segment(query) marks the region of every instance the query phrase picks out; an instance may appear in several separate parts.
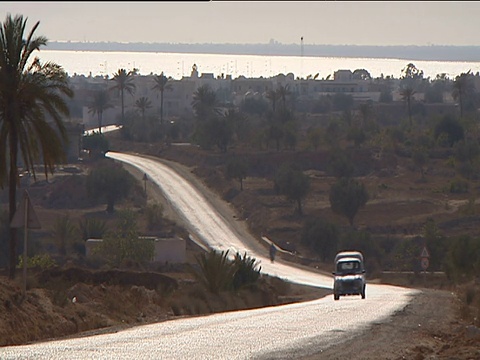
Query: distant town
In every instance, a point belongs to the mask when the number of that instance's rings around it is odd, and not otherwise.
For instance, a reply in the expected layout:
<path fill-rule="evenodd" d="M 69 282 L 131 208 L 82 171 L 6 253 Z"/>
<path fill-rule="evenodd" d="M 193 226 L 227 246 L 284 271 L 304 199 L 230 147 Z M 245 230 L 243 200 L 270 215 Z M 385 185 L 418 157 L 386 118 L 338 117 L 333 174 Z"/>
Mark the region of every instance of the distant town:
<path fill-rule="evenodd" d="M 227 43 L 223 44 L 203 43 L 192 44 L 182 43 L 145 43 L 141 42 L 129 43 L 107 42 L 69 42 L 49 41 L 48 50 L 93 51 L 158 52 L 191 53 L 259 55 L 284 56 L 314 56 L 337 57 L 382 58 L 434 61 L 480 61 L 480 46 L 446 46 L 440 45 L 418 46 L 368 46 L 346 45 L 323 45 L 301 44 L 299 38 L 299 43 L 291 44 L 282 44 L 272 39 L 269 43 L 247 44 L 233 44 Z"/>

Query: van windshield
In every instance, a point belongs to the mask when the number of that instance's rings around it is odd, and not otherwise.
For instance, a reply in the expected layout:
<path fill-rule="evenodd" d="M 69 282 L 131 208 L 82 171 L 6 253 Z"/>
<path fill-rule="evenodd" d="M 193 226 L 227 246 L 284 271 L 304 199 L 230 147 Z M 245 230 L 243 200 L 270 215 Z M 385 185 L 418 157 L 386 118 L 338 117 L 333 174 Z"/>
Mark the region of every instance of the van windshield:
<path fill-rule="evenodd" d="M 362 269 L 361 270 L 361 265 L 359 261 L 341 261 L 343 262 L 338 262 L 337 265 L 336 273 L 344 275 L 345 274 L 356 274 L 361 273 Z"/>

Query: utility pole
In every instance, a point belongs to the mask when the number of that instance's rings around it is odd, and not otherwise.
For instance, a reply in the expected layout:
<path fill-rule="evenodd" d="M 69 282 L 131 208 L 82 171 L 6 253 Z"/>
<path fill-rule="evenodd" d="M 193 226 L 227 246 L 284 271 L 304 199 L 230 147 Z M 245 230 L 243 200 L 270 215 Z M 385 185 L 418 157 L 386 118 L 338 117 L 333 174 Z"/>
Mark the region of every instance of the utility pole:
<path fill-rule="evenodd" d="M 304 48 L 303 35 L 301 38 L 301 69 L 300 78 L 303 79 L 303 62 Z"/>

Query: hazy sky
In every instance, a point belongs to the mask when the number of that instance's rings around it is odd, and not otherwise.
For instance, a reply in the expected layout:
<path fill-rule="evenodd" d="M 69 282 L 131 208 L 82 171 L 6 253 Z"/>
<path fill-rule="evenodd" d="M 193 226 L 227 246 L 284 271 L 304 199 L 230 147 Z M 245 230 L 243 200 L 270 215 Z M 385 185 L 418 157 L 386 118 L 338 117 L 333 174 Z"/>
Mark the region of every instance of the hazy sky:
<path fill-rule="evenodd" d="M 272 39 L 285 44 L 300 43 L 300 38 L 304 36 L 304 44 L 381 45 L 480 45 L 480 2 L 476 1 L 426 1 L 370 2 L 350 1 L 214 1 L 207 2 L 192 1 L 160 2 L 0 2 L 0 21 L 3 22 L 7 13 L 28 16 L 27 31 L 39 20 L 41 25 L 35 34 L 45 36 L 51 41 L 68 40 L 73 41 L 150 42 L 183 43 L 267 43 Z"/>

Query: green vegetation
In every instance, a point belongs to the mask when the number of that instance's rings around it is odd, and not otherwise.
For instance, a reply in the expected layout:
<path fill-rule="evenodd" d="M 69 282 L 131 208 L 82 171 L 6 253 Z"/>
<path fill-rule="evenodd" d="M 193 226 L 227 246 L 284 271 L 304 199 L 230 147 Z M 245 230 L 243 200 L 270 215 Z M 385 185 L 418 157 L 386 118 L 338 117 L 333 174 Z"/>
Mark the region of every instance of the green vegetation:
<path fill-rule="evenodd" d="M 124 103 L 124 99 L 125 91 L 131 95 L 135 93 L 136 86 L 133 81 L 133 75 L 134 75 L 133 71 L 128 71 L 128 72 L 124 69 L 119 69 L 113 76 L 112 80 L 116 83 L 111 89 L 120 91 L 121 105 L 121 124 L 124 124 L 125 118 L 124 110 L 125 106 Z"/>
<path fill-rule="evenodd" d="M 75 238 L 77 234 L 77 229 L 70 218 L 70 216 L 68 213 L 60 217 L 57 217 L 52 230 L 52 235 L 57 248 L 60 255 L 64 256 L 67 254 L 67 250 L 69 246 L 73 245 Z"/>
<path fill-rule="evenodd" d="M 243 191 L 243 180 L 247 178 L 248 172 L 248 161 L 244 158 L 238 157 L 236 156 L 231 158 L 227 161 L 226 168 L 226 176 L 230 179 L 235 179 L 239 181 L 240 185 L 240 190 Z"/>
<path fill-rule="evenodd" d="M 91 159 L 95 160 L 104 157 L 105 153 L 109 150 L 109 142 L 104 135 L 98 132 L 93 132 L 92 134 L 83 136 L 82 140 L 83 148 L 84 149 L 89 151 L 89 155 Z"/>
<path fill-rule="evenodd" d="M 79 223 L 79 229 L 81 236 L 81 238 L 85 241 L 89 239 L 102 239 L 104 235 L 107 231 L 107 226 L 105 221 L 100 219 L 92 218 L 82 218 Z"/>
<path fill-rule="evenodd" d="M 42 63 L 40 59 L 32 57 L 35 52 L 47 44 L 47 37 L 34 35 L 40 23 L 36 23 L 28 35 L 24 38 L 27 20 L 20 15 L 12 17 L 9 13 L 0 27 L 0 151 L 0 186 L 8 185 L 9 191 L 9 218 L 12 219 L 16 209 L 16 191 L 18 179 L 18 164 L 21 156 L 25 170 L 31 170 L 35 178 L 34 164 L 39 161 L 43 162 L 46 176 L 54 170 L 55 165 L 65 161 L 64 145 L 67 139 L 63 117 L 70 113 L 64 98 L 73 96 L 73 92 L 68 85 L 68 77 L 61 66 L 53 62 Z M 11 228 L 9 248 L 9 276 L 14 279 L 17 259 L 16 253 L 17 233 L 16 228 Z"/>
<path fill-rule="evenodd" d="M 128 171 L 124 169 L 122 165 L 106 159 L 95 166 L 89 173 L 87 179 L 87 191 L 90 197 L 96 199 L 105 199 L 107 204 L 106 212 L 113 213 L 115 203 L 128 195 L 134 184 L 134 178 Z"/>
<path fill-rule="evenodd" d="M 97 116 L 98 126 L 98 131 L 101 135 L 102 130 L 101 129 L 103 125 L 103 113 L 110 108 L 114 107 L 113 106 L 110 101 L 110 97 L 107 89 L 101 89 L 97 90 L 93 96 L 93 100 L 88 108 L 89 113 Z"/>
<path fill-rule="evenodd" d="M 331 207 L 334 212 L 345 216 L 348 220 L 351 226 L 353 226 L 354 219 L 359 209 L 365 206 L 369 198 L 369 196 L 364 184 L 355 179 L 344 177 L 339 179 L 336 183 L 332 185 L 329 196 Z"/>
<path fill-rule="evenodd" d="M 200 269 L 192 268 L 193 273 L 198 280 L 212 293 L 218 293 L 222 291 L 239 290 L 241 287 L 256 283 L 260 277 L 260 273 L 261 269 L 254 258 L 249 257 L 246 253 L 242 256 L 238 252 L 233 260 L 229 259 L 229 251 L 221 251 L 211 250 L 207 253 L 202 253 L 196 256 L 197 263 Z"/>
<path fill-rule="evenodd" d="M 149 230 L 156 229 L 160 228 L 162 224 L 163 214 L 163 206 L 159 203 L 155 202 L 151 204 L 148 204 L 145 210 L 145 213 L 147 221 L 147 227 Z"/>
<path fill-rule="evenodd" d="M 125 264 L 125 262 L 132 262 L 138 264 L 146 264 L 152 260 L 154 255 L 154 245 L 153 240 L 141 238 L 136 225 L 136 218 L 135 213 L 129 210 L 123 210 L 118 213 L 117 225 L 115 230 L 107 232 L 103 238 L 102 242 L 98 248 L 97 254 L 104 258 L 113 267 L 118 267 Z"/>
<path fill-rule="evenodd" d="M 302 201 L 308 193 L 310 184 L 309 179 L 300 169 L 297 165 L 285 163 L 280 167 L 275 176 L 274 184 L 276 191 L 280 194 L 285 195 L 288 199 L 296 202 L 298 214 L 303 216 Z"/>

